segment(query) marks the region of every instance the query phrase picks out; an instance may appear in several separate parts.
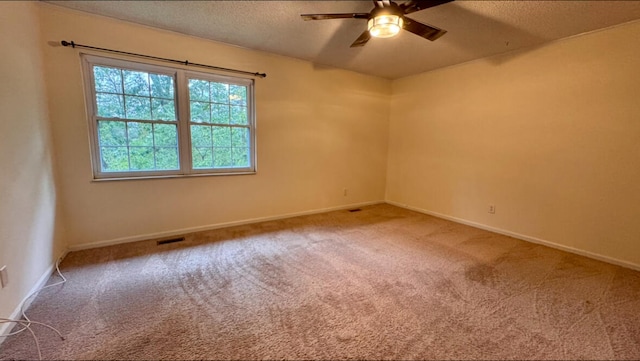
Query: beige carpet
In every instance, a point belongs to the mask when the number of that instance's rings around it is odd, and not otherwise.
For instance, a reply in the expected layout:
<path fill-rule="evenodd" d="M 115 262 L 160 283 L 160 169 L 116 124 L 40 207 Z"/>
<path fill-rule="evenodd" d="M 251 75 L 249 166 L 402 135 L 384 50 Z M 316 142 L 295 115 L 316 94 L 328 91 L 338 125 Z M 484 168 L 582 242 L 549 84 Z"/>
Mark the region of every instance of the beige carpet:
<path fill-rule="evenodd" d="M 640 359 L 640 273 L 608 264 L 394 207 L 389 205 L 375 205 L 358 212 L 342 211 L 187 235 L 185 242 L 159 246 L 153 241 L 69 253 L 61 267 L 69 282 L 42 292 L 29 311 L 30 318 L 57 326 L 67 339 L 62 342 L 47 330 L 33 326 L 41 341 L 44 358 L 56 359 Z M 33 341 L 26 331 L 0 345 L 0 359 L 37 358 Z"/>

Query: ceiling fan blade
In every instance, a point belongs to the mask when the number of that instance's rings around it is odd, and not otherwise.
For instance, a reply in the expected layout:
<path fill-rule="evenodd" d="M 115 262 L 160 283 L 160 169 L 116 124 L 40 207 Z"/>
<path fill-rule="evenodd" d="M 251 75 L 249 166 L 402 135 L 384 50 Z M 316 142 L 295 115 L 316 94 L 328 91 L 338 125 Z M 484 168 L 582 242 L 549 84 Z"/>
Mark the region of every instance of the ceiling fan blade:
<path fill-rule="evenodd" d="M 407 14 L 426 9 L 432 7 L 440 5 L 453 1 L 454 0 L 412 0 L 405 3 L 398 5 L 403 10 L 404 14 Z"/>
<path fill-rule="evenodd" d="M 403 28 L 408 31 L 431 41 L 433 41 L 439 38 L 447 32 L 444 30 L 412 20 L 404 16 Z"/>
<path fill-rule="evenodd" d="M 368 30 L 365 30 L 351 45 L 350 47 L 361 47 L 363 46 L 370 40 L 371 36 Z"/>
<path fill-rule="evenodd" d="M 304 21 L 315 20 L 340 19 L 346 19 L 350 18 L 359 19 L 368 19 L 369 15 L 368 13 L 341 13 L 335 14 L 302 14 L 301 16 Z"/>

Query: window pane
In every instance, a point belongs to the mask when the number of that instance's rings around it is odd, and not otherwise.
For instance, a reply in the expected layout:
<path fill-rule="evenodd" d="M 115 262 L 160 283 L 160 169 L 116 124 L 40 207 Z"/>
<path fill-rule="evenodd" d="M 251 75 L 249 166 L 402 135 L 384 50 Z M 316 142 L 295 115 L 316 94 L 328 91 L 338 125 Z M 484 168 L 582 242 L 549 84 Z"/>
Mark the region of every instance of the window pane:
<path fill-rule="evenodd" d="M 194 146 L 192 149 L 192 154 L 193 168 L 211 168 L 213 165 L 213 157 L 212 148 L 206 147 L 198 147 Z"/>
<path fill-rule="evenodd" d="M 125 122 L 113 121 L 98 121 L 98 137 L 100 146 L 126 146 L 126 126 Z"/>
<path fill-rule="evenodd" d="M 150 83 L 151 89 L 151 96 L 158 98 L 163 98 L 174 99 L 174 82 L 173 77 L 165 75 L 153 74 L 149 74 Z"/>
<path fill-rule="evenodd" d="M 243 106 L 242 106 L 232 106 L 230 107 L 231 113 L 231 124 L 248 125 L 247 108 Z"/>
<path fill-rule="evenodd" d="M 130 162 L 132 170 L 151 170 L 155 169 L 154 158 L 154 154 L 153 147 L 130 147 Z"/>
<path fill-rule="evenodd" d="M 234 105 L 246 105 L 246 98 L 247 94 L 246 87 L 244 86 L 234 85 L 230 85 L 229 89 L 230 93 L 229 98 L 229 102 Z"/>
<path fill-rule="evenodd" d="M 231 135 L 231 131 L 230 127 L 218 126 L 213 126 L 213 145 L 217 147 L 232 147 Z"/>
<path fill-rule="evenodd" d="M 155 145 L 160 147 L 165 146 L 177 146 L 177 126 L 174 124 L 153 124 L 154 133 L 154 137 Z"/>
<path fill-rule="evenodd" d="M 189 79 L 189 97 L 190 101 L 203 101 L 208 102 L 210 101 L 209 92 L 209 82 L 200 80 Z"/>
<path fill-rule="evenodd" d="M 229 105 L 212 104 L 212 112 L 211 110 L 213 123 L 222 124 L 228 124 L 229 122 Z"/>
<path fill-rule="evenodd" d="M 250 165 L 249 148 L 233 148 L 233 154 L 232 152 L 233 158 L 233 166 L 236 167 L 249 167 Z"/>
<path fill-rule="evenodd" d="M 218 168 L 221 167 L 233 167 L 231 148 L 223 147 L 215 147 L 214 150 L 214 167 Z"/>
<path fill-rule="evenodd" d="M 128 146 L 153 146 L 153 137 L 152 126 L 154 125 L 147 123 L 129 122 L 127 123 L 128 137 Z"/>
<path fill-rule="evenodd" d="M 173 100 L 163 99 L 151 98 L 151 104 L 152 120 L 166 120 L 175 121 L 176 119 L 175 105 Z"/>
<path fill-rule="evenodd" d="M 205 126 L 191 125 L 191 134 L 192 144 L 195 146 L 199 146 L 212 147 L 213 143 L 212 144 L 211 126 Z"/>
<path fill-rule="evenodd" d="M 122 95 L 109 94 L 101 93 L 96 93 L 97 115 L 101 117 L 112 118 L 124 118 L 124 101 Z"/>
<path fill-rule="evenodd" d="M 123 93 L 122 86 L 122 82 L 121 71 L 118 69 L 99 66 L 94 66 L 93 68 L 95 88 L 95 92 L 119 93 Z"/>
<path fill-rule="evenodd" d="M 100 151 L 101 167 L 103 172 L 125 171 L 129 171 L 129 164 L 128 151 L 127 147 L 101 147 Z"/>
<path fill-rule="evenodd" d="M 211 101 L 213 102 L 226 104 L 229 103 L 229 85 L 222 83 L 210 82 L 211 92 Z"/>
<path fill-rule="evenodd" d="M 231 129 L 232 139 L 232 144 L 230 144 L 234 147 L 249 147 L 249 130 L 246 128 L 233 128 Z"/>
<path fill-rule="evenodd" d="M 150 96 L 149 84 L 149 80 L 148 73 L 144 72 L 127 70 L 123 70 L 124 86 L 125 94 L 133 95 L 146 96 Z"/>
<path fill-rule="evenodd" d="M 209 123 L 211 122 L 210 115 L 210 103 L 198 102 L 191 102 L 190 105 L 191 118 L 191 122 L 201 122 Z"/>
<path fill-rule="evenodd" d="M 179 169 L 178 154 L 177 147 L 163 147 L 159 148 L 156 148 L 156 166 L 158 170 L 175 170 Z"/>
<path fill-rule="evenodd" d="M 126 104 L 126 119 L 132 119 L 151 120 L 151 109 L 150 98 L 145 97 L 131 96 L 125 96 Z"/>

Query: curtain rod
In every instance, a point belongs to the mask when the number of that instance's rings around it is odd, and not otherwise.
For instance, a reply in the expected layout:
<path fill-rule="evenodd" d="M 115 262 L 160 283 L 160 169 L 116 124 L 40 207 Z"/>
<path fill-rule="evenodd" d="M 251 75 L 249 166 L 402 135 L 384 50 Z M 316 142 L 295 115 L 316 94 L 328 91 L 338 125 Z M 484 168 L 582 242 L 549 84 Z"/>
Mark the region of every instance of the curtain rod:
<path fill-rule="evenodd" d="M 181 64 L 187 66 L 191 66 L 211 69 L 248 75 L 256 76 L 262 78 L 266 78 L 266 73 L 251 72 L 209 65 L 189 62 L 187 59 L 183 61 L 174 59 L 153 56 L 141 54 L 110 49 L 78 44 L 73 41 L 68 42 L 62 39 L 61 45 L 66 47 L 70 46 L 73 48 L 83 48 L 106 52 L 121 54 L 144 58 L 167 62 Z"/>

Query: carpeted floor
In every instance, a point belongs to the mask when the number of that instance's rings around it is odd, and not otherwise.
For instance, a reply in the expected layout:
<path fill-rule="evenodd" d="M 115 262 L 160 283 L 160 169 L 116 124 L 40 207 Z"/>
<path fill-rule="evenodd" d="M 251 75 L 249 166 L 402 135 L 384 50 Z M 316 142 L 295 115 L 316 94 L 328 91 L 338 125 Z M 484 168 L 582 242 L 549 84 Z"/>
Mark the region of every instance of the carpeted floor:
<path fill-rule="evenodd" d="M 69 282 L 41 292 L 28 313 L 32 319 L 53 324 L 67 337 L 62 342 L 47 330 L 34 325 L 45 358 L 56 359 L 640 359 L 640 272 L 638 272 L 387 205 L 365 207 L 359 212 L 341 211 L 186 235 L 185 242 L 157 246 L 155 240 L 70 253 L 60 266 Z M 25 331 L 0 345 L 0 359 L 37 359 L 32 337 Z"/>

